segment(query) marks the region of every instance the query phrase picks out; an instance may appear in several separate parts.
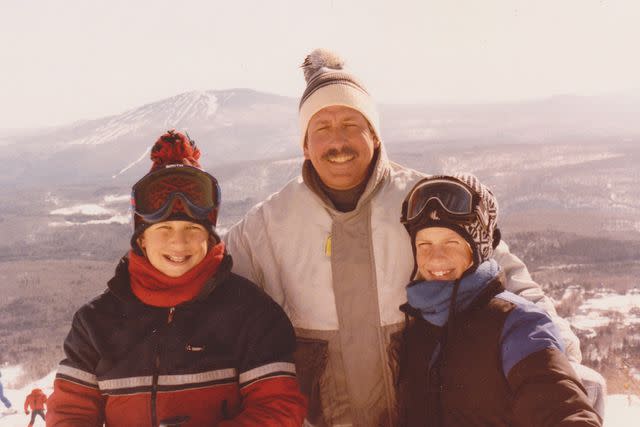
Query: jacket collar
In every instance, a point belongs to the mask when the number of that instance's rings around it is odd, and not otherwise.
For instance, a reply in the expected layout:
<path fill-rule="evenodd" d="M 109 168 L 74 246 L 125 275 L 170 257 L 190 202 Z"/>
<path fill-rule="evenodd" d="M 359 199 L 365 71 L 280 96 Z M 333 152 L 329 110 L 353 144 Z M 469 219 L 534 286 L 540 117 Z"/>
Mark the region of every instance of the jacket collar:
<path fill-rule="evenodd" d="M 471 302 L 465 309 L 456 314 L 459 316 L 466 314 L 485 306 L 492 298 L 505 290 L 504 285 L 505 278 L 502 270 L 499 274 L 487 283 L 482 290 Z M 412 307 L 407 301 L 398 308 L 409 317 L 424 320 L 422 311 L 419 308 Z"/>
<path fill-rule="evenodd" d="M 354 211 L 357 211 L 370 200 L 380 187 L 380 185 L 390 173 L 390 163 L 383 143 L 381 141 L 376 153 L 375 164 L 365 188 L 359 199 Z M 302 167 L 302 177 L 305 184 L 320 201 L 323 206 L 335 214 L 340 214 L 341 212 L 337 211 L 331 201 L 317 183 L 314 178 L 317 174 L 309 160 L 304 160 Z"/>
<path fill-rule="evenodd" d="M 120 260 L 116 268 L 115 275 L 108 283 L 108 290 L 125 305 L 126 309 L 134 309 L 142 307 L 149 307 L 138 299 L 133 293 L 131 289 L 128 267 L 129 260 L 128 255 L 124 255 Z M 200 292 L 195 298 L 179 305 L 183 306 L 200 303 L 204 300 L 222 283 L 228 278 L 231 273 L 232 264 L 233 264 L 231 256 L 225 252 L 223 259 L 215 275 L 207 281 Z"/>

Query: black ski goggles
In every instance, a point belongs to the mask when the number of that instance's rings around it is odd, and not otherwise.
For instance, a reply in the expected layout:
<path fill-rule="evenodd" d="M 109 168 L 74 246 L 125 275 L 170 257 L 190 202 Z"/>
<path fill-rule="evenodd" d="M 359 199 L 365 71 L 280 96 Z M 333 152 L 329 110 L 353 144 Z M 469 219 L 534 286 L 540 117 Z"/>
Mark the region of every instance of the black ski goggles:
<path fill-rule="evenodd" d="M 432 206 L 446 216 L 459 221 L 471 221 L 479 218 L 483 226 L 488 227 L 488 216 L 481 211 L 487 212 L 480 202 L 480 198 L 465 184 L 454 180 L 426 178 L 418 183 L 405 198 L 402 207 L 402 215 L 401 222 L 406 225 L 418 224 L 423 221 L 423 216 L 427 210 L 427 206 Z"/>
<path fill-rule="evenodd" d="M 210 220 L 217 216 L 217 210 L 220 204 L 220 188 L 215 177 L 195 167 L 181 164 L 167 166 L 161 169 L 151 172 L 138 181 L 132 188 L 131 203 L 134 214 L 138 216 L 148 223 L 156 223 L 164 220 L 177 210 L 183 211 L 187 216 L 196 220 Z M 212 222 L 215 226 L 215 218 Z"/>

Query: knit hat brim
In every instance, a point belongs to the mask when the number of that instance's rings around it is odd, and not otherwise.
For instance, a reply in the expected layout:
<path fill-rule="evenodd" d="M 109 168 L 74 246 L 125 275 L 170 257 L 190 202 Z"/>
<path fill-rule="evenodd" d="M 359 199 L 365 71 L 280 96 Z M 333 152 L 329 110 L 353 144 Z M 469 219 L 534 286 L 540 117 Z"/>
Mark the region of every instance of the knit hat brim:
<path fill-rule="evenodd" d="M 369 123 L 375 135 L 376 139 L 380 140 L 380 130 L 379 115 L 369 95 L 354 87 L 348 83 L 335 83 L 318 89 L 310 95 L 300 107 L 299 116 L 299 123 L 301 134 L 300 144 L 303 148 L 306 139 L 308 126 L 311 119 L 315 114 L 324 108 L 331 106 L 343 106 L 351 108 L 362 114 Z"/>

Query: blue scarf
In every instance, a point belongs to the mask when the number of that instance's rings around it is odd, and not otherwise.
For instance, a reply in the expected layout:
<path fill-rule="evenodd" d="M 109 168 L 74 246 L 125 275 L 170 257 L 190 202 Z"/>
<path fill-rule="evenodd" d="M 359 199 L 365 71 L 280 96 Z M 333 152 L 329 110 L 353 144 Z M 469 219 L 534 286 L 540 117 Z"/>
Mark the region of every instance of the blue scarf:
<path fill-rule="evenodd" d="M 451 298 L 455 281 L 421 281 L 408 285 L 407 290 L 408 303 L 414 308 L 420 310 L 424 319 L 430 323 L 440 327 L 444 326 L 448 319 Z M 456 299 L 455 308 L 456 313 L 465 310 L 479 294 L 485 289 L 487 284 L 496 277 L 500 268 L 494 258 L 481 263 L 474 272 L 461 279 Z"/>

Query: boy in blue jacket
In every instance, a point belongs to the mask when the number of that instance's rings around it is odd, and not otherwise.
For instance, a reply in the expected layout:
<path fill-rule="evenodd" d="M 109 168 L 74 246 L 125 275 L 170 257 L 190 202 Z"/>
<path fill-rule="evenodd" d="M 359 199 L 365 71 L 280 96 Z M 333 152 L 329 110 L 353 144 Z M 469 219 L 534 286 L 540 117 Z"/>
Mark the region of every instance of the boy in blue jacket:
<path fill-rule="evenodd" d="M 408 302 L 401 307 L 409 319 L 405 333 L 405 348 L 403 370 L 406 374 L 404 400 L 407 426 L 469 426 L 473 425 L 550 427 L 567 426 L 601 426 L 601 420 L 589 403 L 585 390 L 564 354 L 558 332 L 550 317 L 538 307 L 522 298 L 505 290 L 499 266 L 491 256 L 501 237 L 496 225 L 498 206 L 494 195 L 472 175 L 434 176 L 419 181 L 404 200 L 401 219 L 411 238 L 415 257 L 414 280 L 407 287 Z"/>

